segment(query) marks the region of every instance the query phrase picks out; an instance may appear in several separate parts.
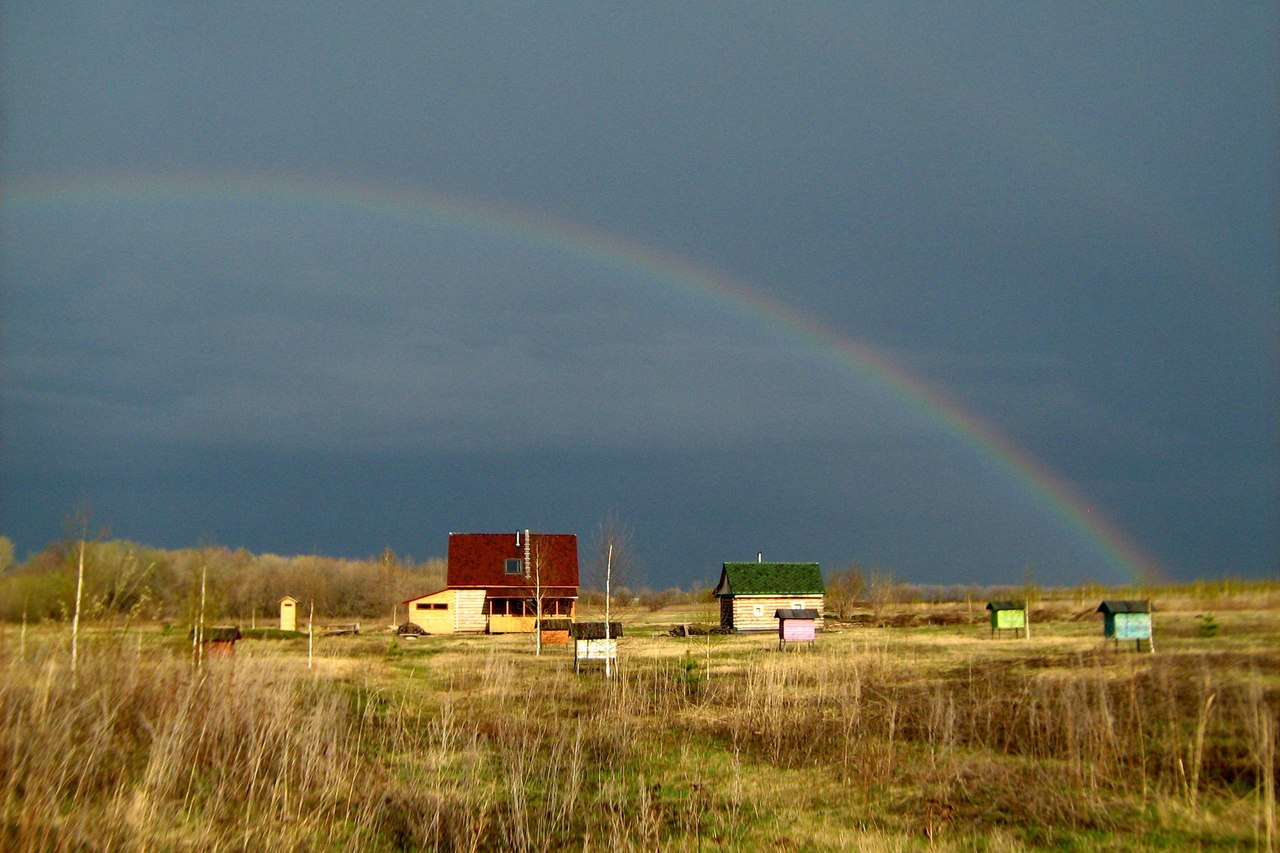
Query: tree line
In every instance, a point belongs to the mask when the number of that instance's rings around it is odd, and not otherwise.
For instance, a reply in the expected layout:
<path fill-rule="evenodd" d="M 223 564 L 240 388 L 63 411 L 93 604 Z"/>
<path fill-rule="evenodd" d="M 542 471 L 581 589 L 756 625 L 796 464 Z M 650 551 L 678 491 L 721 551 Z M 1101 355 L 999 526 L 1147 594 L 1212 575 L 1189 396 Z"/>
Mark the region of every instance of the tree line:
<path fill-rule="evenodd" d="M 254 621 L 269 623 L 277 616 L 279 599 L 289 594 L 321 614 L 393 620 L 398 602 L 445 586 L 445 559 L 431 558 L 421 562 L 397 556 L 390 548 L 368 559 L 254 554 L 245 549 L 210 546 L 173 550 L 159 549 L 124 540 L 86 539 L 82 618 L 102 622 L 187 622 L 197 608 L 202 575 L 206 589 L 205 617 L 248 624 Z M 69 620 L 74 607 L 79 541 L 54 542 L 22 563 L 0 563 L 0 619 L 11 621 Z M 0 536 L 0 558 L 11 552 L 9 540 Z"/>

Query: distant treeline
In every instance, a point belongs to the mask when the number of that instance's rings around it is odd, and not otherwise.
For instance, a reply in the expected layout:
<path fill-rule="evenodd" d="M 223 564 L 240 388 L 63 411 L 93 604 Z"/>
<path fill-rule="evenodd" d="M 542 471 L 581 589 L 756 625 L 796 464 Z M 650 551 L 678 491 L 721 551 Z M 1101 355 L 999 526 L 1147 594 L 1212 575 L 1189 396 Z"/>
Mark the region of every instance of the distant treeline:
<path fill-rule="evenodd" d="M 303 617 L 313 605 L 317 620 L 348 616 L 387 622 L 405 620 L 402 601 L 446 586 L 446 559 L 437 556 L 421 561 L 398 556 L 389 548 L 367 559 L 261 554 L 218 546 L 171 550 L 163 550 L 124 540 L 86 540 L 82 618 L 124 624 L 135 621 L 189 623 L 199 608 L 202 577 L 204 582 L 206 620 L 269 623 L 278 617 L 278 602 L 286 595 L 298 599 Z M 13 563 L 11 541 L 0 535 L 0 620 L 15 622 L 70 619 L 74 606 L 80 540 L 54 542 L 22 563 Z M 676 588 L 658 591 L 614 584 L 613 602 L 655 610 L 669 605 L 709 600 L 709 589 L 686 592 Z M 585 609 L 599 608 L 604 600 L 586 571 L 581 596 Z"/>
<path fill-rule="evenodd" d="M 287 594 L 300 600 L 304 614 L 313 604 L 317 619 L 342 615 L 392 620 L 394 606 L 405 599 L 444 587 L 445 559 L 435 557 L 422 562 L 397 557 L 389 548 L 369 559 L 347 559 L 316 556 L 281 556 L 215 546 L 166 551 L 123 540 L 86 541 L 82 618 L 116 621 L 189 621 L 198 608 L 203 575 L 206 619 L 223 619 L 248 624 L 252 621 L 269 622 L 278 617 L 278 601 Z M 68 619 L 74 607 L 79 554 L 79 541 L 53 543 L 24 562 L 0 566 L 0 619 L 38 621 Z"/>
<path fill-rule="evenodd" d="M 270 623 L 278 614 L 278 600 L 287 595 L 297 598 L 304 614 L 314 607 L 317 620 L 345 617 L 404 621 L 403 600 L 445 587 L 447 561 L 439 556 L 420 561 L 396 555 L 390 548 L 366 559 L 260 554 L 217 546 L 164 550 L 125 541 L 97 539 L 84 542 L 85 568 L 81 618 L 125 624 L 134 621 L 189 622 L 198 609 L 203 576 L 206 620 Z M 864 573 L 857 563 L 825 572 L 828 614 L 841 619 L 862 608 L 878 614 L 886 605 L 962 602 L 981 608 L 988 599 L 1070 600 L 1081 607 L 1105 597 L 1151 598 L 1173 595 L 1191 597 L 1208 605 L 1242 593 L 1274 590 L 1280 578 L 1248 580 L 1225 578 L 1155 586 L 1108 587 L 1097 583 L 1068 587 L 1040 587 L 1030 582 L 1019 585 L 925 585 L 898 581 L 888 570 L 872 569 Z M 14 561 L 12 541 L 0 535 L 0 620 L 33 622 L 69 619 L 73 608 L 81 540 L 57 541 L 20 563 Z M 696 584 L 689 590 L 672 587 L 658 592 L 636 582 L 639 573 L 632 571 L 612 586 L 614 605 L 656 611 L 668 606 L 706 604 L 714 600 L 708 587 Z M 602 608 L 602 578 L 590 555 L 584 565 L 580 605 L 590 613 Z"/>

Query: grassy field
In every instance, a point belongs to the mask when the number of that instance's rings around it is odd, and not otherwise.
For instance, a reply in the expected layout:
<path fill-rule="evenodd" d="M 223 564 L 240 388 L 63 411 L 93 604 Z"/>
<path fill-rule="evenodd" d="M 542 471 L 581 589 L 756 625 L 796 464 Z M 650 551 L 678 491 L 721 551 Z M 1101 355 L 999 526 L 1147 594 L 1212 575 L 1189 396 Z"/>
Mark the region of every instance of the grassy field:
<path fill-rule="evenodd" d="M 609 681 L 597 670 L 575 675 L 565 647 L 548 647 L 536 658 L 530 636 L 396 638 L 388 631 L 319 640 L 309 669 L 306 639 L 268 636 L 240 641 L 233 659 L 209 659 L 196 670 L 184 629 L 96 627 L 84 637 L 74 686 L 68 670 L 69 630 L 61 624 L 4 627 L 0 640 L 0 848 L 7 850 L 784 849 L 1094 850 L 1277 849 L 1277 737 L 1280 733 L 1280 592 L 1157 599 L 1155 655 L 1106 645 L 1090 603 L 1067 598 L 1039 603 L 1030 639 L 991 639 L 981 604 L 892 606 L 881 615 L 886 625 L 831 623 L 814 647 L 780 652 L 771 636 L 670 637 L 666 628 L 707 618 L 705 606 L 625 613 L 619 672 Z M 1208 603 L 1217 628 L 1205 629 Z"/>

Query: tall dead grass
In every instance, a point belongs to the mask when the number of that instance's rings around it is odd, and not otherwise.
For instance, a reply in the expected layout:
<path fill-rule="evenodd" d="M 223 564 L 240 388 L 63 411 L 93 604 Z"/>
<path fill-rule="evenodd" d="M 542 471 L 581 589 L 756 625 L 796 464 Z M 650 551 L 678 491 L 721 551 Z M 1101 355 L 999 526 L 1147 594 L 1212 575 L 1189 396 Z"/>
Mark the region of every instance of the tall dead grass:
<path fill-rule="evenodd" d="M 847 650 L 808 656 L 769 655 L 748 667 L 739 682 L 718 684 L 705 701 L 717 708 L 711 730 L 736 748 L 776 766 L 830 768 L 851 784 L 862 786 L 894 785 L 916 792 L 905 799 L 930 838 L 940 823 L 1050 826 L 1113 831 L 1134 823 L 1153 804 L 1173 805 L 1194 822 L 1204 793 L 1257 800 L 1257 839 L 1273 846 L 1275 837 L 1276 734 L 1280 721 L 1280 690 L 1262 688 L 1263 680 L 1220 670 L 1209 660 L 1192 656 L 1078 655 L 1045 672 L 1009 663 L 973 663 L 931 679 L 915 678 L 910 668 L 879 655 L 869 656 Z M 1274 654 L 1259 655 L 1260 664 L 1274 671 Z"/>
<path fill-rule="evenodd" d="M 182 649 L 145 651 L 139 643 L 98 640 L 83 657 L 76 690 L 68 684 L 65 650 L 48 645 L 0 662 L 0 843 L 5 850 L 314 848 L 512 850 L 745 846 L 779 809 L 832 810 L 870 839 L 923 838 L 935 842 L 994 835 L 1033 844 L 1051 832 L 1141 833 L 1175 823 L 1193 838 L 1219 833 L 1274 848 L 1277 720 L 1280 714 L 1272 657 L 1229 670 L 1193 656 L 1082 655 L 1016 664 L 977 660 L 940 675 L 879 650 L 838 643 L 811 654 L 750 653 L 708 683 L 680 658 L 663 656 L 625 666 L 615 679 L 573 676 L 566 661 L 496 646 L 458 663 L 414 662 L 425 674 L 408 680 L 371 650 L 356 674 L 319 677 L 279 656 L 213 661 L 197 672 Z M 796 771 L 836 786 L 834 803 L 815 785 L 808 801 L 780 804 L 771 782 Z M 1253 814 L 1253 827 L 1223 829 L 1214 813 Z M 876 804 L 876 812 L 855 811 L 855 802 Z"/>

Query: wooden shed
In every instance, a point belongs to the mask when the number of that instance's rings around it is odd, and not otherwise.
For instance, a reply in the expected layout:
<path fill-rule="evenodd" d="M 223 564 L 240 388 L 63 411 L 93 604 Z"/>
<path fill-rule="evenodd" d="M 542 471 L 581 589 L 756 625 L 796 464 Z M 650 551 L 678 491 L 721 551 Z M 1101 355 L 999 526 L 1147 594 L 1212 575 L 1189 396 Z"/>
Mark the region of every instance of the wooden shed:
<path fill-rule="evenodd" d="M 1025 632 L 1027 627 L 1027 612 L 1025 603 L 1007 600 L 987 602 L 986 609 L 991 613 L 991 633 L 994 637 L 1000 631 L 1010 631 L 1016 634 Z"/>
<path fill-rule="evenodd" d="M 775 613 L 781 610 L 812 609 L 818 611 L 814 629 L 822 630 L 825 599 L 825 589 L 819 564 L 815 562 L 758 562 L 723 563 L 721 577 L 713 593 L 720 600 L 721 626 L 736 632 L 766 631 L 773 632 L 780 628 Z"/>
<path fill-rule="evenodd" d="M 1117 645 L 1123 640 L 1131 640 L 1135 642 L 1135 649 L 1141 650 L 1142 640 L 1147 641 L 1149 651 L 1154 651 L 1152 614 L 1150 602 L 1146 600 L 1103 600 L 1096 612 L 1104 613 L 1104 637 L 1115 641 Z"/>
<path fill-rule="evenodd" d="M 774 616 L 778 621 L 779 649 L 785 649 L 787 642 L 806 642 L 813 645 L 816 637 L 816 624 L 819 614 L 817 610 L 812 608 L 803 608 L 799 609 L 776 609 Z"/>
<path fill-rule="evenodd" d="M 280 619 L 279 629 L 282 631 L 296 632 L 296 618 L 297 600 L 291 596 L 285 596 L 279 601 Z"/>

